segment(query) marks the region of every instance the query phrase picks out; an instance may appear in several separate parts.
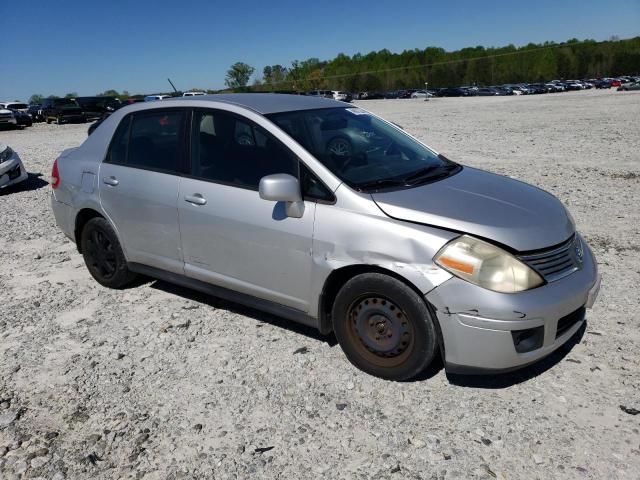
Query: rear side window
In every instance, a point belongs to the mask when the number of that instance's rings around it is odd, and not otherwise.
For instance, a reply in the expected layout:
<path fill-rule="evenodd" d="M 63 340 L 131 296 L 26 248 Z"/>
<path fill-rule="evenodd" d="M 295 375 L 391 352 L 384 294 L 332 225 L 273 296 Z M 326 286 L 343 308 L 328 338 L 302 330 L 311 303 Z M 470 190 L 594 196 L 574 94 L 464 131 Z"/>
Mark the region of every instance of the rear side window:
<path fill-rule="evenodd" d="M 278 173 L 287 173 L 298 177 L 298 160 L 292 152 L 260 127 L 245 119 L 229 113 L 218 111 L 195 111 L 193 116 L 191 142 L 191 157 L 192 173 L 194 177 L 244 188 L 257 189 L 261 178 L 268 175 Z"/>
<path fill-rule="evenodd" d="M 135 114 L 124 119 L 118 127 L 113 137 L 108 158 L 108 162 L 155 171 L 173 173 L 181 170 L 182 156 L 182 142 L 183 138 L 185 114 L 183 110 L 174 110 L 148 113 Z"/>
<path fill-rule="evenodd" d="M 122 120 L 117 129 L 112 140 L 109 153 L 107 159 L 108 163 L 119 164 L 123 165 L 126 163 L 127 151 L 129 136 L 129 131 L 132 116 L 128 116 L 123 120 Z"/>

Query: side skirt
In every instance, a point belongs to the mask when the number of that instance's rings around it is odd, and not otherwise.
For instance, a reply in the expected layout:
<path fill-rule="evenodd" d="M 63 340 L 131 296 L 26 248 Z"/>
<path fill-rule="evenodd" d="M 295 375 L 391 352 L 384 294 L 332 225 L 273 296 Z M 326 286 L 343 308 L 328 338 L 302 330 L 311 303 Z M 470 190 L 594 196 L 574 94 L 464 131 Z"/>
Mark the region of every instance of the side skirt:
<path fill-rule="evenodd" d="M 195 290 L 203 293 L 209 295 L 252 308 L 309 326 L 318 329 L 318 320 L 299 310 L 273 302 L 211 284 L 182 275 L 141 264 L 129 262 L 127 267 L 133 272 L 148 276 L 187 288 Z"/>

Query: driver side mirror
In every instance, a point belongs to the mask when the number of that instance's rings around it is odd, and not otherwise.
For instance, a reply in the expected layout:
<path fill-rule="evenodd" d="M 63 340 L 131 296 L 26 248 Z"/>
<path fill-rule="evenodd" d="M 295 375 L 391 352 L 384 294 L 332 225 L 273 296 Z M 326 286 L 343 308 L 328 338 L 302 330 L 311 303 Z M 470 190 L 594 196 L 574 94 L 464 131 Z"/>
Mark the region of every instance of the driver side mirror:
<path fill-rule="evenodd" d="M 262 178 L 259 183 L 259 194 L 261 199 L 279 202 L 285 202 L 285 210 L 288 217 L 297 218 L 301 218 L 304 212 L 304 204 L 298 179 L 288 174 L 272 174 Z"/>

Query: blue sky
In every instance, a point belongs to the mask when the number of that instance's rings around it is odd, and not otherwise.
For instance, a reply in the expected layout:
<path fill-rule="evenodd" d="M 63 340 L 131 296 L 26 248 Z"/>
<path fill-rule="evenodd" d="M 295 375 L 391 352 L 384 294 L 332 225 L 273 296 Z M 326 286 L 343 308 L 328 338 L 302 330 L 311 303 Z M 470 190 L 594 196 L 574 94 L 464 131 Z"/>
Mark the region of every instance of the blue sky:
<path fill-rule="evenodd" d="M 371 2 L 276 0 L 268 1 L 108 0 L 0 0 L 0 14 L 4 27 L 0 49 L 0 99 L 26 99 L 33 93 L 62 95 L 74 91 L 82 95 L 91 95 L 112 88 L 138 94 L 171 90 L 165 78 L 170 77 L 179 89 L 222 87 L 226 70 L 235 61 L 246 61 L 260 72 L 266 64 L 289 64 L 292 60 L 313 57 L 329 59 L 341 52 L 351 54 L 387 48 L 393 52 L 435 45 L 449 50 L 478 45 L 499 46 L 511 43 L 517 45 L 548 40 L 561 41 L 574 37 L 602 40 L 614 35 L 624 38 L 640 35 L 640 0 L 617 0 L 613 3 L 587 0 L 485 1 L 375 1 Z"/>

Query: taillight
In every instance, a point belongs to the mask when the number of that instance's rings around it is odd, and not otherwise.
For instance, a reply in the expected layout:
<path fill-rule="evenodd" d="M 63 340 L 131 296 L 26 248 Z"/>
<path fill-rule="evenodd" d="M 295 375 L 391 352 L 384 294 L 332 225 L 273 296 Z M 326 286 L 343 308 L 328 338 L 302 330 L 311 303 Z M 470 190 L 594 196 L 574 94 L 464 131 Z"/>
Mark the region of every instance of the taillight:
<path fill-rule="evenodd" d="M 59 186 L 60 182 L 59 169 L 58 171 L 57 158 L 54 162 L 52 169 L 51 178 L 51 186 L 54 190 L 55 189 Z"/>

